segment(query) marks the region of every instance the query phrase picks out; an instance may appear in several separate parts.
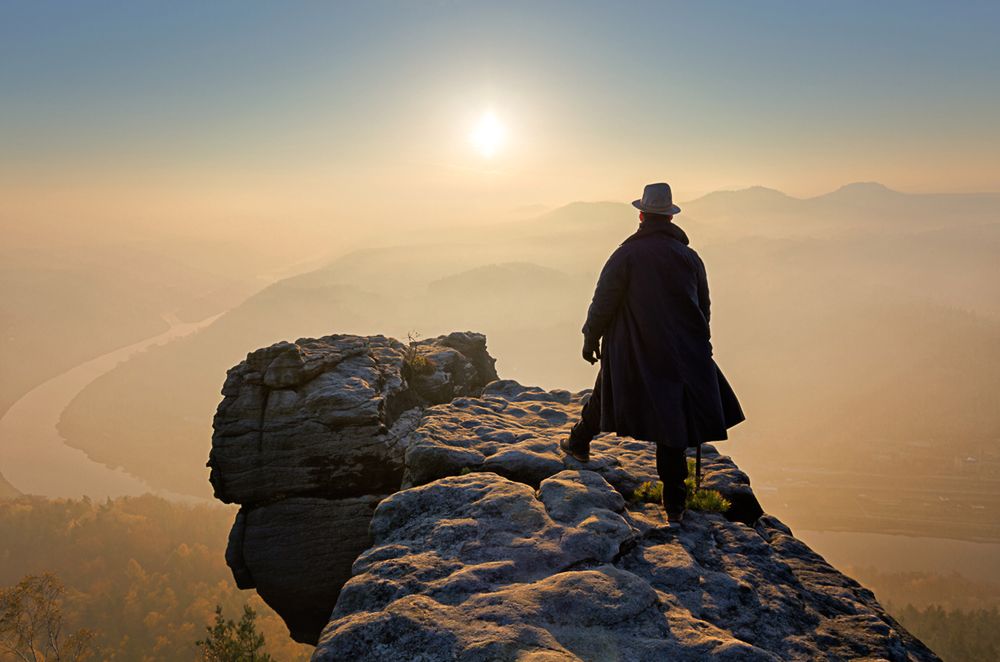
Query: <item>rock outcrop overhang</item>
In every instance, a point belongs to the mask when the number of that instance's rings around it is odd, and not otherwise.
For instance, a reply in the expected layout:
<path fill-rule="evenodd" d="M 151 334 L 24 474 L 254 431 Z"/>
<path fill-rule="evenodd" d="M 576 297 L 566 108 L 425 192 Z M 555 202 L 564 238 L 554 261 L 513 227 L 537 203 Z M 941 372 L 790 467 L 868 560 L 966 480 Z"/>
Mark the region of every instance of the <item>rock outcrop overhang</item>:
<path fill-rule="evenodd" d="M 593 442 L 590 462 L 584 466 L 559 452 L 558 442 L 576 419 L 589 392 L 548 391 L 498 379 L 482 334 L 455 333 L 406 345 L 390 338 L 338 335 L 278 344 L 254 352 L 229 372 L 218 411 L 209 466 L 217 498 L 240 505 L 226 557 L 240 588 L 254 588 L 285 620 L 296 640 L 318 644 L 314 660 L 477 660 L 848 659 L 931 660 L 938 658 L 885 613 L 871 592 L 827 564 L 774 517 L 764 514 L 744 473 L 712 446 L 704 445 L 704 487 L 721 491 L 734 504 L 725 515 L 691 512 L 680 529 L 667 529 L 660 507 L 628 501 L 641 482 L 656 480 L 654 449 L 646 442 L 604 434 Z"/>

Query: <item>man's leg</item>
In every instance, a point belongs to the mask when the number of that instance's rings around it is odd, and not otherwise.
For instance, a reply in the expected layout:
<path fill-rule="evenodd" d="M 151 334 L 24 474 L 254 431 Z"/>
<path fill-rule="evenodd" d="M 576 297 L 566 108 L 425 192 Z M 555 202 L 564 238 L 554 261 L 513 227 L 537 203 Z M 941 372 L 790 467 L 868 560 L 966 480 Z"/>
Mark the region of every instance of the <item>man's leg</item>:
<path fill-rule="evenodd" d="M 601 407 L 601 374 L 599 370 L 591 396 L 583 406 L 581 412 L 581 419 L 573 427 L 570 434 L 571 444 L 576 448 L 589 448 L 589 443 L 600 431 Z"/>
<path fill-rule="evenodd" d="M 668 513 L 681 511 L 685 508 L 686 496 L 686 487 L 684 483 L 687 476 L 687 460 L 684 448 L 673 448 L 659 442 L 656 446 L 656 459 L 657 471 L 664 486 L 663 495 L 663 504 Z"/>

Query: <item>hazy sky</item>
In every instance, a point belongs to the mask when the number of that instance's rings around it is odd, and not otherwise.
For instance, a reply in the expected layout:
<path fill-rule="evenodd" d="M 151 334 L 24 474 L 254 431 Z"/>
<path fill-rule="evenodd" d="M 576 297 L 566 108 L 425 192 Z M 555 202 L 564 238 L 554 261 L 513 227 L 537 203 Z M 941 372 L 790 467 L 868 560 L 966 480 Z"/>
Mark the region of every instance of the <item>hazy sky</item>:
<path fill-rule="evenodd" d="M 54 2 L 8 0 L 0 5 L 0 192 L 7 208 L 26 214 L 158 214 L 165 218 L 211 214 L 400 214 L 506 210 L 537 203 L 555 205 L 574 200 L 631 200 L 646 181 L 671 180 L 681 201 L 715 189 L 763 184 L 801 197 L 821 193 L 850 181 L 876 180 L 903 191 L 1000 191 L 1000 3 L 992 2 L 415 2 Z M 470 130 L 490 110 L 506 135 L 488 159 L 469 142 Z"/>

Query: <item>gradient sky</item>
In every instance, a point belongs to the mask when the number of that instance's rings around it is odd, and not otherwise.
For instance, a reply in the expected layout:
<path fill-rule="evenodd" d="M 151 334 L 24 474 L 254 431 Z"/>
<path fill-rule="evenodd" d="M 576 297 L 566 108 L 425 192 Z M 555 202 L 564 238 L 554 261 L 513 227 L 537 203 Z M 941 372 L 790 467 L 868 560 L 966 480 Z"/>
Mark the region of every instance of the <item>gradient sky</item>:
<path fill-rule="evenodd" d="M 816 195 L 852 181 L 876 180 L 901 191 L 1000 191 L 1000 3 L 992 2 L 377 2 L 54 2 L 9 0 L 0 4 L 0 192 L 7 207 L 23 214 L 128 213 L 142 207 L 164 215 L 225 213 L 380 214 L 505 211 L 532 204 L 556 205 L 575 200 L 631 200 L 646 181 L 671 180 L 680 201 L 720 188 L 766 185 L 799 196 Z M 488 108 L 508 127 L 509 142 L 488 161 L 468 145 L 471 124 Z"/>

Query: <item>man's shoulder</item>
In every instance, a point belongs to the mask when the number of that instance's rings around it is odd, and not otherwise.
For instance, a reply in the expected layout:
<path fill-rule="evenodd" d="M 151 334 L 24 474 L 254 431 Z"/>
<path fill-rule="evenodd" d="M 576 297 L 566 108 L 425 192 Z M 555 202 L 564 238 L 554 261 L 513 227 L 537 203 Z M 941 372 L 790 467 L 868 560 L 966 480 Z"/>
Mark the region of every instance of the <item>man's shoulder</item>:
<path fill-rule="evenodd" d="M 680 241 L 661 235 L 659 240 L 646 241 L 642 239 L 635 241 L 624 241 L 608 260 L 619 264 L 644 265 L 652 266 L 657 265 L 661 268 L 671 268 L 683 271 L 702 272 L 706 270 L 704 263 L 695 249 Z"/>
<path fill-rule="evenodd" d="M 661 233 L 640 234 L 636 233 L 626 238 L 619 246 L 617 250 L 625 252 L 646 252 L 661 253 L 665 250 L 680 255 L 699 257 L 697 251 L 686 243 L 668 235 Z"/>
<path fill-rule="evenodd" d="M 692 247 L 688 245 L 683 247 L 687 250 L 685 252 L 699 262 L 702 262 L 701 258 L 697 250 Z"/>

